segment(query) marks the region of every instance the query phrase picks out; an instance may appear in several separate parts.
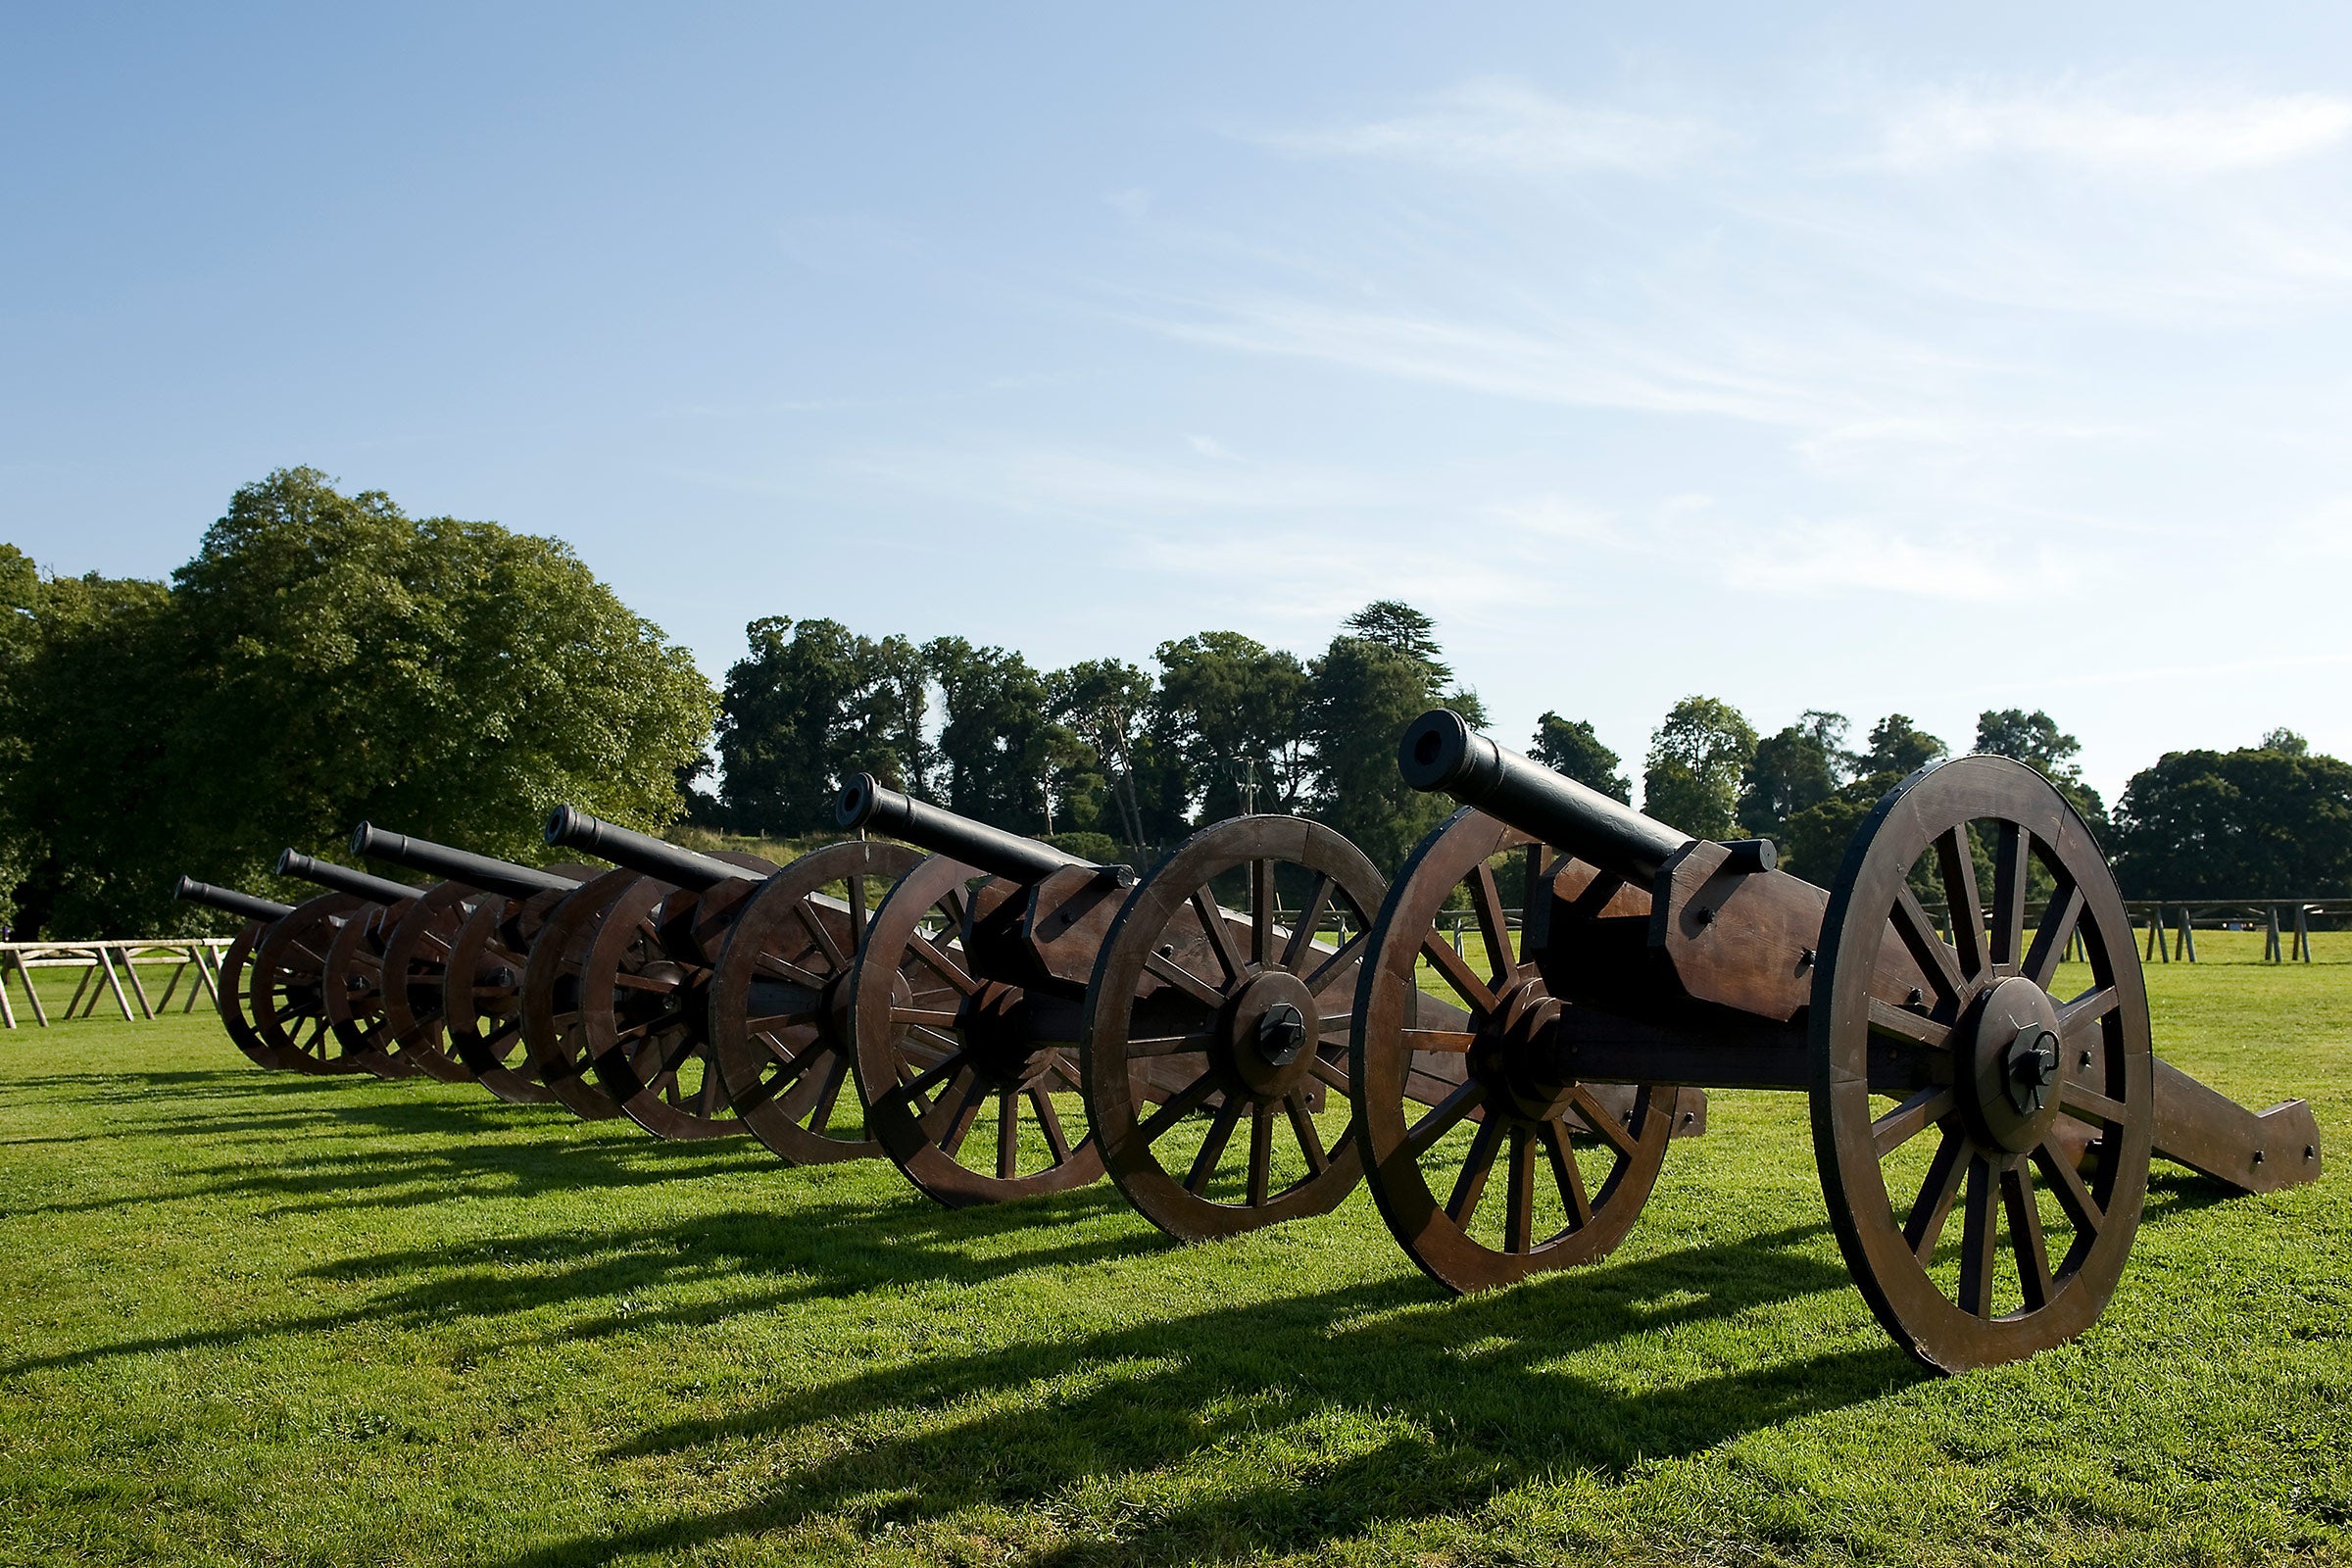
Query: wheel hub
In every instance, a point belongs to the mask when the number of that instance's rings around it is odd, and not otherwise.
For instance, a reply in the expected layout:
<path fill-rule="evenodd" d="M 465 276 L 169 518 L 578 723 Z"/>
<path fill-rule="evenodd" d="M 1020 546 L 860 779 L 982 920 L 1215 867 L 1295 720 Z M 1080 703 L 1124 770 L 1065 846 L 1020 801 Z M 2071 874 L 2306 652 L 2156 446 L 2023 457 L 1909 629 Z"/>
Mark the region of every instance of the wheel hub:
<path fill-rule="evenodd" d="M 1037 1040 L 1031 1030 L 1029 1000 L 1024 988 L 988 980 L 961 1002 L 956 1025 L 967 1057 L 987 1079 L 1004 1088 L 1017 1087 L 1043 1072 L 1061 1049 L 1054 1043 Z"/>
<path fill-rule="evenodd" d="M 2029 1150 L 2041 1141 L 2056 1117 L 2063 1063 L 2055 1004 L 2042 989 L 2025 977 L 2012 977 L 1987 990 L 1964 1019 L 1960 1034 L 1965 1043 L 1963 1094 L 1981 1130 L 1996 1144 L 2015 1152 Z"/>
<path fill-rule="evenodd" d="M 1299 1085 L 1311 1070 L 1320 1034 L 1319 1007 L 1313 995 L 1299 978 L 1282 970 L 1268 970 L 1250 980 L 1227 1005 L 1220 1027 L 1220 1057 L 1245 1091 L 1260 1099 L 1279 1099 Z"/>
<path fill-rule="evenodd" d="M 1530 977 L 1505 989 L 1496 1009 L 1483 1024 L 1469 1054 L 1468 1070 L 1489 1086 L 1489 1105 L 1500 1105 L 1534 1122 L 1554 1119 L 1566 1111 L 1572 1083 L 1562 1080 L 1548 1045 L 1551 1029 L 1562 1011 L 1562 1003 L 1549 995 L 1540 979 Z"/>

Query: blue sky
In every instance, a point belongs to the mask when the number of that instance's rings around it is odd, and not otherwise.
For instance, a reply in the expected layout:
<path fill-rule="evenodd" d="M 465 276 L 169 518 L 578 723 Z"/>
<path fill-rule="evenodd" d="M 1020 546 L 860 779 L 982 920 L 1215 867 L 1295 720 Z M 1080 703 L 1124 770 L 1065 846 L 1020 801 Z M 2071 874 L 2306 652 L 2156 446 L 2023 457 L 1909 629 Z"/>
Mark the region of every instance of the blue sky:
<path fill-rule="evenodd" d="M 1632 760 L 1672 701 L 1703 690 L 1773 729 L 1815 706 L 1869 719 L 1895 709 L 1964 745 L 1983 707 L 2044 707 L 2083 740 L 2091 780 L 2111 792 L 2164 749 L 2245 744 L 2281 723 L 2351 755 L 2352 8 L 2315 7 L 961 7 L 607 11 L 515 7 L 10 9 L 0 35 L 0 532 L 60 572 L 168 573 L 241 481 L 306 463 L 404 504 L 560 536 L 720 677 L 757 614 L 830 615 L 868 633 L 960 634 L 1056 664 L 1225 626 L 1311 655 L 1348 610 L 1379 596 L 1421 605 L 1511 741 L 1546 708 L 1589 718 Z"/>

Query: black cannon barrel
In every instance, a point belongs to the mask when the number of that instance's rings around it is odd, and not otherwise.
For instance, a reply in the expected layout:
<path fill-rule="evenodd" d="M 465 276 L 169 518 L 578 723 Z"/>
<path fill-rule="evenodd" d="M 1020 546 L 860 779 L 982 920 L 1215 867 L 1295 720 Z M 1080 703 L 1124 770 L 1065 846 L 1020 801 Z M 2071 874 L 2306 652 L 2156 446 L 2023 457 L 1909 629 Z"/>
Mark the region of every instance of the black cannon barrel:
<path fill-rule="evenodd" d="M 181 875 L 173 887 L 173 896 L 176 900 L 196 903 L 254 920 L 271 921 L 292 912 L 293 906 L 234 890 L 206 883 Z"/>
<path fill-rule="evenodd" d="M 1406 783 L 1416 790 L 1445 793 L 1598 868 L 1644 883 L 1691 837 L 1472 731 L 1461 715 L 1443 708 L 1425 713 L 1406 728 L 1399 746 L 1399 768 Z"/>
<path fill-rule="evenodd" d="M 1054 872 L 1071 866 L 1092 867 L 1096 864 L 1024 836 L 977 822 L 884 787 L 869 774 L 860 774 L 844 787 L 836 803 L 836 823 L 843 829 L 870 829 L 953 858 L 990 873 L 1022 883 L 1036 883 Z"/>
<path fill-rule="evenodd" d="M 579 885 L 576 879 L 405 835 L 387 832 L 364 820 L 354 831 L 350 848 L 354 856 L 380 858 L 520 901 L 542 893 L 567 891 Z"/>
<path fill-rule="evenodd" d="M 333 891 L 345 893 L 374 903 L 387 905 L 416 897 L 423 890 L 331 862 L 326 862 L 289 848 L 281 853 L 275 868 L 278 876 L 299 878 Z"/>
<path fill-rule="evenodd" d="M 581 849 L 646 876 L 696 891 L 705 891 L 730 880 L 763 880 L 762 873 L 692 852 L 645 834 L 618 826 L 565 804 L 555 808 L 546 824 L 545 839 L 549 845 Z"/>

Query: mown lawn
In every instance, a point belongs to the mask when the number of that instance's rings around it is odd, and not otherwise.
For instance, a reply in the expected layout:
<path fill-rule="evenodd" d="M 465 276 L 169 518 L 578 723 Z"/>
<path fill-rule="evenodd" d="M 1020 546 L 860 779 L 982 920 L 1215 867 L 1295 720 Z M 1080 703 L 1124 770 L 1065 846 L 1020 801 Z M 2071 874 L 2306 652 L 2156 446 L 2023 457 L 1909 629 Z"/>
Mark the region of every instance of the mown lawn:
<path fill-rule="evenodd" d="M 1709 1137 L 1677 1148 L 1642 1226 L 1612 1260 L 1477 1300 L 1445 1299 L 1400 1256 L 1360 1193 L 1330 1218 L 1218 1247 L 1171 1247 L 1102 1188 L 1010 1209 L 946 1214 L 907 1193 L 886 1165 L 789 1170 L 752 1147 L 673 1147 L 429 1082 L 309 1081 L 251 1069 L 202 1016 L 135 1025 L 85 1022 L 0 1038 L 0 1560 L 12 1562 L 2220 1562 L 2352 1558 L 2352 1188 L 2343 1174 L 2273 1199 L 2233 1199 L 2187 1175 L 2160 1175 L 2124 1289 L 2090 1336 L 2019 1368 L 1932 1381 L 1889 1346 L 1849 1284 L 1825 1223 L 1799 1099 L 1718 1095 Z M 2342 1166 L 2352 1148 L 2352 962 L 2275 968 L 2244 962 L 2151 967 L 2161 1052 L 2251 1102 L 2308 1094 Z M 2199 938 L 2204 956 L 2251 958 L 2257 938 Z M 2321 936 L 2323 958 L 2352 956 L 2347 938 Z"/>

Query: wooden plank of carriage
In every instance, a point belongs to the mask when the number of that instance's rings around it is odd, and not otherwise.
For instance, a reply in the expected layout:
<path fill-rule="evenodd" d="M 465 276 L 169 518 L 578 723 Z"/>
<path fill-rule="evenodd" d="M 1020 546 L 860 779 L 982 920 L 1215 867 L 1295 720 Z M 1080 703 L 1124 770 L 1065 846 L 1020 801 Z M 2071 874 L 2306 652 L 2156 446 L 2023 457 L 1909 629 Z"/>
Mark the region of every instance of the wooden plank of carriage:
<path fill-rule="evenodd" d="M 44 1028 L 51 1023 L 34 981 L 34 969 L 78 969 L 79 977 L 63 1017 L 94 1016 L 101 1002 L 110 995 L 125 1022 L 153 1018 L 166 1007 L 192 967 L 198 979 L 189 984 L 181 1011 L 192 1011 L 200 994 L 218 1001 L 220 961 L 231 939 L 215 937 L 132 939 L 75 942 L 0 943 L 0 1025 L 12 1030 L 18 1027 L 7 985 L 12 968 L 30 1003 L 35 1019 Z M 139 975 L 139 965 L 172 964 L 173 968 L 160 1004 L 152 1000 Z M 135 995 L 139 1010 L 134 1013 L 130 1001 Z"/>

